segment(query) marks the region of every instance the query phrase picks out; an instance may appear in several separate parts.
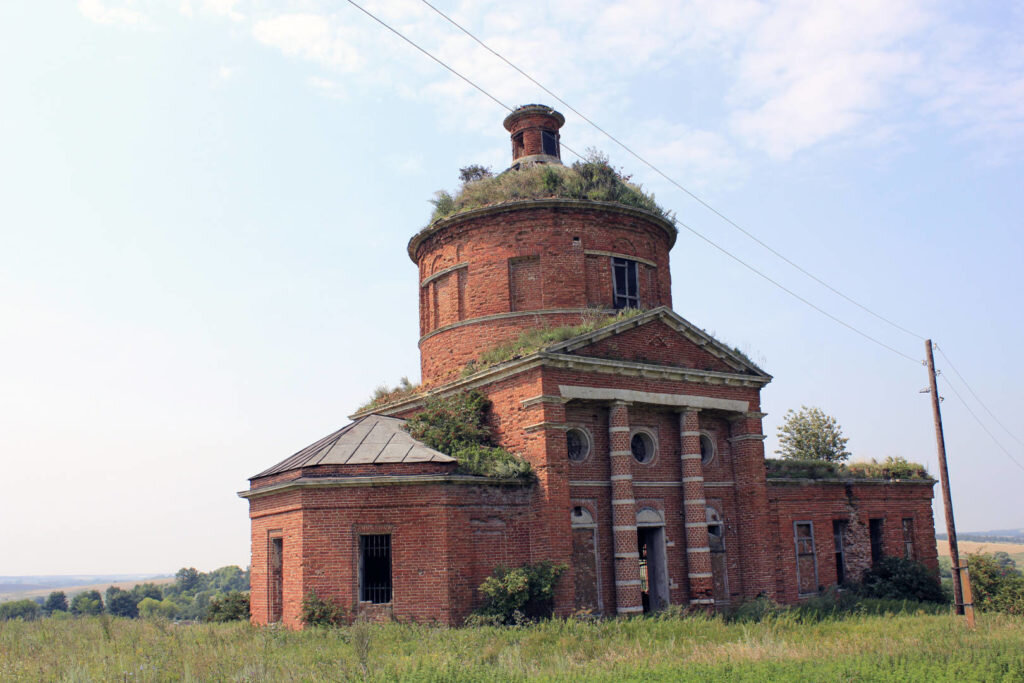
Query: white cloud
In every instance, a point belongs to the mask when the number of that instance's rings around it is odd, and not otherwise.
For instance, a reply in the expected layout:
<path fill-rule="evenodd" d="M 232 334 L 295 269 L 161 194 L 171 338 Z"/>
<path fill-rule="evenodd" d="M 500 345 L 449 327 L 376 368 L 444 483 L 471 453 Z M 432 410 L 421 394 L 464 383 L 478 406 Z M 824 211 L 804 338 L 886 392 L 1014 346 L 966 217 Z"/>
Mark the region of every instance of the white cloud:
<path fill-rule="evenodd" d="M 109 6 L 100 0 L 79 0 L 78 7 L 79 11 L 89 20 L 99 24 L 142 27 L 149 23 L 149 19 L 144 13 L 133 8 L 131 3 L 121 6 Z"/>
<path fill-rule="evenodd" d="M 218 72 L 219 79 L 226 81 L 231 79 L 239 70 L 237 66 L 231 66 L 223 65 L 219 67 Z"/>
<path fill-rule="evenodd" d="M 355 40 L 350 29 L 332 24 L 330 17 L 309 13 L 294 14 L 284 14 L 254 22 L 252 29 L 253 35 L 260 43 L 280 49 L 285 55 L 301 58 L 344 71 L 357 71 L 365 62 L 354 45 Z"/>
<path fill-rule="evenodd" d="M 316 91 L 323 96 L 334 99 L 341 99 L 345 97 L 345 93 L 341 86 L 334 80 L 316 76 L 307 78 L 307 84 Z"/>

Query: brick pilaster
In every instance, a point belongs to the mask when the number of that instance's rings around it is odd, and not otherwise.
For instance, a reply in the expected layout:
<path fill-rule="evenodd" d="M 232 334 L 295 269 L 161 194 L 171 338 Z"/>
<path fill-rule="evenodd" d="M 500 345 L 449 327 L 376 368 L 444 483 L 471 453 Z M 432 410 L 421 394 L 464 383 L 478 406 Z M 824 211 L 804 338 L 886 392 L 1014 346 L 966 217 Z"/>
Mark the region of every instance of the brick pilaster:
<path fill-rule="evenodd" d="M 616 608 L 618 614 L 642 613 L 641 581 L 637 545 L 636 506 L 632 477 L 632 454 L 630 448 L 630 433 L 628 404 L 617 402 L 611 406 L 609 414 L 609 436 L 611 471 L 612 511 L 612 522 L 614 557 Z"/>
<path fill-rule="evenodd" d="M 774 599 L 777 593 L 776 579 L 778 568 L 777 544 L 773 535 L 776 531 L 770 523 L 768 497 L 764 461 L 764 449 L 761 419 L 763 415 L 757 412 L 749 412 L 730 419 L 730 442 L 734 465 L 736 491 L 742 504 L 737 506 L 736 526 L 743 551 L 740 569 L 744 599 L 753 599 L 761 594 Z"/>
<path fill-rule="evenodd" d="M 679 417 L 681 444 L 681 477 L 683 497 L 689 595 L 691 605 L 713 605 L 713 578 L 706 517 L 706 504 L 700 446 L 698 410 L 689 409 L 681 412 Z"/>

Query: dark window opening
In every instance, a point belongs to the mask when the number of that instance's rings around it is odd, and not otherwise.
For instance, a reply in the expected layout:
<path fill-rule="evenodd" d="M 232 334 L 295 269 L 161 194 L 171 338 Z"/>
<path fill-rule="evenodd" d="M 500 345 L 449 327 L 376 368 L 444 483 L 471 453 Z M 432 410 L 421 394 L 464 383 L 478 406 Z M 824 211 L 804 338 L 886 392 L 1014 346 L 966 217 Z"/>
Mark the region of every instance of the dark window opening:
<path fill-rule="evenodd" d="M 612 257 L 614 296 L 614 309 L 633 308 L 639 308 L 637 270 L 637 262 L 628 259 Z"/>
<path fill-rule="evenodd" d="M 279 537 L 270 539 L 269 575 L 270 593 L 268 622 L 272 623 L 281 622 L 283 614 L 283 539 Z"/>
<path fill-rule="evenodd" d="M 699 439 L 701 459 L 702 465 L 708 465 L 714 457 L 715 452 L 714 445 L 710 437 L 707 435 L 702 434 Z"/>
<path fill-rule="evenodd" d="M 551 156 L 559 157 L 558 150 L 558 139 L 556 134 L 550 131 L 542 130 L 542 144 L 543 154 Z"/>
<path fill-rule="evenodd" d="M 883 557 L 883 519 L 869 519 L 869 526 L 872 566 L 876 565 Z"/>
<path fill-rule="evenodd" d="M 836 578 L 837 583 L 841 585 L 846 583 L 845 547 L 848 524 L 847 520 L 833 520 L 833 528 L 835 552 Z"/>
<path fill-rule="evenodd" d="M 589 454 L 590 450 L 590 442 L 585 433 L 578 429 L 571 429 L 566 434 L 568 458 L 572 461 L 577 462 L 585 460 Z"/>
<path fill-rule="evenodd" d="M 524 149 L 524 145 L 523 132 L 519 132 L 512 136 L 513 155 L 513 159 L 516 159 L 523 155 Z"/>
<path fill-rule="evenodd" d="M 818 592 L 818 584 L 816 550 L 813 531 L 813 522 L 794 522 L 794 539 L 796 548 L 797 570 L 797 579 L 798 591 L 800 595 L 809 595 Z"/>
<path fill-rule="evenodd" d="M 916 560 L 914 549 L 914 522 L 913 518 L 903 518 L 902 525 L 904 548 L 904 558 L 910 560 Z"/>
<path fill-rule="evenodd" d="M 391 534 L 381 534 L 379 535 L 360 535 L 360 601 L 378 604 L 392 602 L 391 549 Z"/>
<path fill-rule="evenodd" d="M 655 445 L 651 436 L 643 432 L 639 432 L 632 436 L 630 444 L 631 452 L 636 461 L 642 464 L 650 463 L 655 454 Z"/>

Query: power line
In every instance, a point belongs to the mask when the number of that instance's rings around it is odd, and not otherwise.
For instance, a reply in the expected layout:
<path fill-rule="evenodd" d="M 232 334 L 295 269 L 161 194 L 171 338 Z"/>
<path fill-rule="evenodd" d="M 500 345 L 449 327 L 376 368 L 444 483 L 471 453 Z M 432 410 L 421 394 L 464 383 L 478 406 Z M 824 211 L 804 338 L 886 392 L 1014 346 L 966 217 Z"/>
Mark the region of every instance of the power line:
<path fill-rule="evenodd" d="M 946 385 L 950 388 L 982 429 L 987 433 L 992 440 L 1005 454 L 1009 459 L 1013 462 L 1024 472 L 1024 465 L 1013 456 L 1002 444 L 988 428 L 978 417 L 959 393 L 950 381 L 943 376 Z"/>
<path fill-rule="evenodd" d="M 772 247 L 725 215 L 699 196 L 666 174 L 623 142 L 600 126 L 552 91 L 485 43 L 470 31 L 458 23 L 427 0 L 420 0 L 425 4 L 484 48 L 574 113 L 671 184 L 689 196 L 722 220 L 792 267 L 832 292 L 878 319 L 907 334 L 923 341 L 924 337 L 875 312 L 808 271 Z"/>
<path fill-rule="evenodd" d="M 1019 438 L 1004 425 L 979 397 L 941 348 L 937 343 L 935 347 L 943 357 L 960 380 L 975 399 L 996 423 L 1008 434 L 1020 444 L 1024 446 L 1024 442 Z"/>
<path fill-rule="evenodd" d="M 870 341 L 916 364 L 920 361 L 871 336 L 827 311 L 773 279 L 753 266 L 747 263 L 690 226 L 678 220 L 676 222 L 688 231 L 767 281 L 823 315 Z M 346 1 L 428 57 L 464 81 L 502 107 L 509 111 L 513 109 L 467 77 L 364 8 L 352 0 Z M 563 143 L 564 148 L 583 160 L 581 155 Z"/>

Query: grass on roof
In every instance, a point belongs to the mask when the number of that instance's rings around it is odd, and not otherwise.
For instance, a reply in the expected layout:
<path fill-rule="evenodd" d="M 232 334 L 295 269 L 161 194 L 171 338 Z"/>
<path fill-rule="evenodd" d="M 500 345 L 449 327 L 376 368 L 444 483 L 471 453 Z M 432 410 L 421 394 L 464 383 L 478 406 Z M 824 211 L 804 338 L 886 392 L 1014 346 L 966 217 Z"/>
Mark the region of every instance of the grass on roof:
<path fill-rule="evenodd" d="M 624 176 L 610 165 L 607 157 L 593 150 L 588 150 L 586 158 L 569 167 L 545 164 L 532 165 L 518 170 L 510 170 L 495 176 L 481 167 L 472 179 L 466 178 L 459 191 L 453 195 L 440 190 L 432 201 L 435 208 L 430 223 L 469 210 L 513 201 L 534 199 L 563 198 L 610 202 L 649 211 L 674 223 L 674 215 L 659 205 L 652 194 L 644 192 L 641 186 L 630 182 L 630 176 Z"/>
<path fill-rule="evenodd" d="M 553 327 L 533 328 L 524 331 L 514 340 L 483 351 L 475 360 L 471 361 L 463 368 L 462 376 L 466 377 L 498 364 L 511 360 L 528 356 L 552 345 L 643 314 L 645 310 L 629 308 L 610 315 L 596 313 L 592 318 L 577 325 L 569 325 Z"/>

